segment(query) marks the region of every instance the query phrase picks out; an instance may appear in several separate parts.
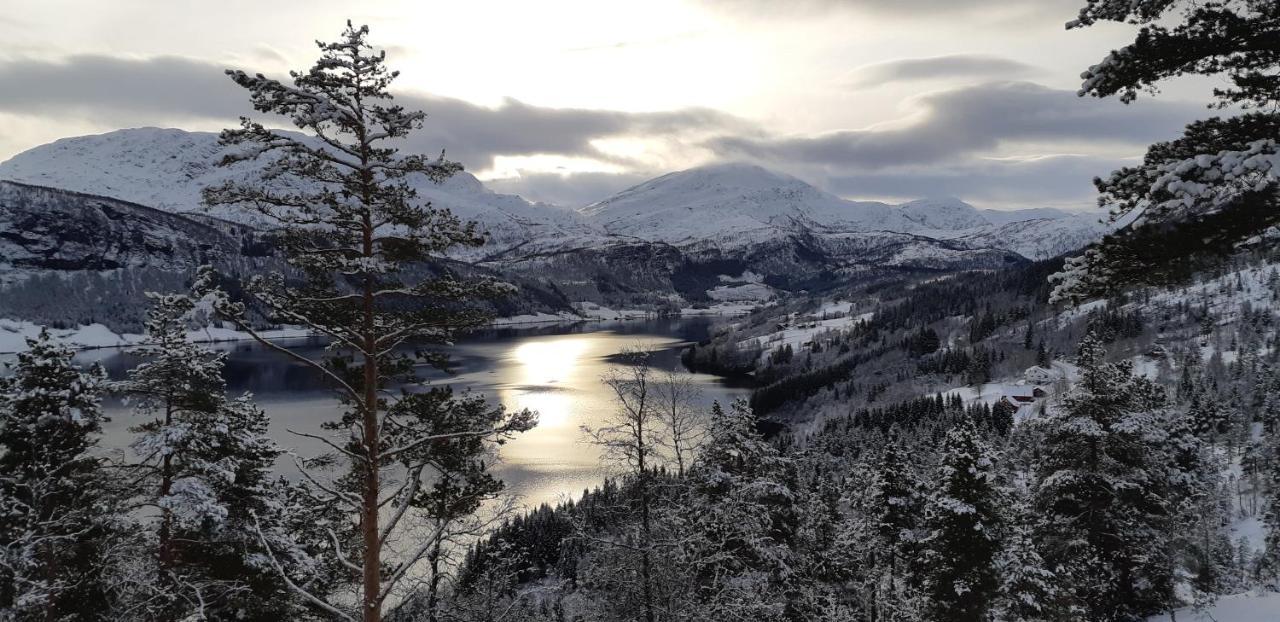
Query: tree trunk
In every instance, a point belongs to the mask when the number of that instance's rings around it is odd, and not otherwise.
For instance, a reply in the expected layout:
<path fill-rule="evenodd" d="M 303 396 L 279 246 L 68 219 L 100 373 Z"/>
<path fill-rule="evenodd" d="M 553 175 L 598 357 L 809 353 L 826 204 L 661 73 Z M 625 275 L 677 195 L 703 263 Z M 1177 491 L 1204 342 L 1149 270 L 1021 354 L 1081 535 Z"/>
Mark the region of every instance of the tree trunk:
<path fill-rule="evenodd" d="M 365 355 L 364 360 L 364 387 L 363 426 L 365 453 L 364 477 L 362 495 L 362 517 L 361 524 L 363 540 L 363 622 L 380 622 L 381 618 L 379 594 L 381 590 L 381 572 L 379 525 L 379 457 L 377 415 L 376 363 L 373 356 Z M 372 306 L 371 287 L 366 287 L 366 322 L 371 326 Z M 366 339 L 368 346 L 372 351 L 371 339 Z"/>
<path fill-rule="evenodd" d="M 158 561 L 161 572 L 161 581 L 167 581 L 167 576 L 174 564 L 174 554 L 172 540 L 172 532 L 173 512 L 166 506 L 162 506 L 161 513 L 161 521 L 158 533 Z M 161 470 L 161 478 L 157 500 L 162 500 L 171 493 L 173 480 L 172 463 L 172 453 L 167 453 L 162 457 Z M 168 396 L 164 421 L 164 426 L 166 430 L 172 426 L 173 404 L 173 396 Z"/>
<path fill-rule="evenodd" d="M 377 337 L 375 329 L 374 281 L 368 274 L 363 279 L 363 309 L 362 334 L 365 352 L 363 358 L 364 365 L 362 423 L 365 457 L 362 497 L 363 575 L 363 622 L 381 622 L 381 544 L 379 531 L 380 463 L 380 445 L 378 419 Z M 364 215 L 363 242 L 363 255 L 368 258 L 374 257 L 373 222 L 367 210 Z M 366 171 L 366 188 L 364 194 L 364 205 L 369 205 L 371 196 L 367 186 L 372 184 L 371 175 Z M 367 158 L 362 158 L 362 164 L 367 163 Z"/>
<path fill-rule="evenodd" d="M 428 559 L 430 567 L 431 577 L 428 586 L 427 611 L 427 622 L 438 622 L 439 618 L 438 612 L 439 604 L 439 585 L 440 581 L 439 564 L 442 543 L 438 537 L 434 543 Z"/>

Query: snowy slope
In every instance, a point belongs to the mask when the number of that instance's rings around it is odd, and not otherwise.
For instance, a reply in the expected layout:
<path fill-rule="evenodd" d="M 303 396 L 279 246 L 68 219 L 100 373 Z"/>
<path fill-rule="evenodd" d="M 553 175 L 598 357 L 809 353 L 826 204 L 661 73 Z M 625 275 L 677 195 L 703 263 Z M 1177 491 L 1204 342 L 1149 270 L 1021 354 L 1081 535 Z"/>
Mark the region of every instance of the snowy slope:
<path fill-rule="evenodd" d="M 1001 225 L 1028 220 L 1052 220 L 1077 217 L 1089 215 L 1084 211 L 1072 211 L 1055 208 L 1025 208 L 1027 209 L 1007 210 L 985 209 L 980 211 L 981 216 L 991 224 Z"/>
<path fill-rule="evenodd" d="M 998 248 L 1012 251 L 1033 260 L 1047 259 L 1082 247 L 1102 237 L 1110 228 L 1100 222 L 1096 216 L 1072 215 L 1063 218 L 1020 220 L 970 229 L 950 231 L 921 232 L 936 237 L 958 240 L 972 246 Z"/>
<path fill-rule="evenodd" d="M 785 232 L 806 230 L 816 225 L 837 225 L 861 229 L 904 229 L 908 224 L 886 204 L 850 202 L 822 191 L 795 178 L 749 164 L 730 163 L 704 166 L 657 177 L 580 210 L 583 215 L 612 234 L 677 244 L 698 240 L 714 239 L 732 244 L 758 240 Z"/>
<path fill-rule="evenodd" d="M 416 181 L 421 198 L 480 224 L 490 233 L 491 243 L 481 251 L 459 253 L 461 257 L 502 262 L 544 253 L 599 247 L 639 240 L 699 249 L 743 249 L 792 235 L 846 238 L 862 234 L 870 241 L 883 238 L 882 232 L 910 233 L 925 246 L 934 247 L 930 240 L 945 240 L 953 248 L 1010 250 L 1031 258 L 1042 258 L 1075 248 L 1095 238 L 1102 230 L 1092 221 L 1058 210 L 980 211 L 957 199 L 927 199 L 896 206 L 875 202 L 845 200 L 788 175 L 747 164 L 728 163 L 705 166 L 660 176 L 578 211 L 528 201 L 518 196 L 494 193 L 468 173 L 459 174 L 437 186 L 423 179 Z M 26 151 L 0 164 L 0 178 L 116 198 L 176 213 L 201 211 L 200 190 L 208 185 L 249 176 L 255 171 L 253 163 L 216 167 L 223 153 L 214 133 L 152 128 L 139 128 L 65 139 Z M 253 215 L 227 208 L 215 208 L 207 213 L 226 219 L 256 224 Z M 903 248 L 902 253 L 935 255 L 935 249 Z"/>
<path fill-rule="evenodd" d="M 938 199 L 924 199 L 913 201 L 901 205 L 897 208 L 903 216 L 927 229 L 967 229 L 986 226 L 992 224 L 975 207 L 955 198 L 942 198 Z"/>
<path fill-rule="evenodd" d="M 140 128 L 64 139 L 23 152 L 0 164 L 0 178 L 106 196 L 178 213 L 200 211 L 200 189 L 214 183 L 246 177 L 253 169 L 253 163 L 242 163 L 228 167 L 215 166 L 223 153 L 215 133 L 153 128 Z M 535 242 L 558 243 L 570 238 L 588 238 L 597 235 L 574 211 L 529 202 L 518 196 L 495 194 L 468 173 L 461 173 L 437 186 L 422 178 L 415 183 L 421 198 L 451 210 L 464 219 L 475 220 L 488 229 L 497 248 L 503 248 Z M 233 221 L 253 222 L 252 215 L 221 206 L 207 213 Z"/>
<path fill-rule="evenodd" d="M 700 243 L 724 248 L 748 245 L 796 233 L 847 238 L 850 234 L 876 237 L 878 232 L 911 233 L 927 247 L 927 239 L 952 241 L 963 248 L 1011 250 L 1031 259 L 1042 259 L 1078 248 L 1100 237 L 1105 229 L 1094 218 L 1049 208 L 1003 211 L 978 209 L 956 198 L 923 199 L 896 206 L 878 202 L 851 201 L 826 193 L 796 178 L 749 164 L 730 163 L 704 166 L 657 177 L 579 210 L 587 221 L 614 235 L 686 246 Z M 936 252 L 932 249 L 911 249 L 904 252 Z"/>

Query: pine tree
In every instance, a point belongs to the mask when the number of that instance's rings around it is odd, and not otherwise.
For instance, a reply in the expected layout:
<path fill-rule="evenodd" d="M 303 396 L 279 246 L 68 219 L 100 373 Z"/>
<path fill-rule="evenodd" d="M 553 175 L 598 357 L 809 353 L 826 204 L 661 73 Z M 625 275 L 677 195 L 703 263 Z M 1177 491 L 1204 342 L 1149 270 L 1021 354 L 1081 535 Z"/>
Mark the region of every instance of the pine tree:
<path fill-rule="evenodd" d="M 110 601 L 102 560 L 120 526 L 121 517 L 101 460 L 93 454 L 103 417 L 100 402 L 105 374 L 99 366 L 84 371 L 73 364 L 73 351 L 57 343 L 43 329 L 37 339 L 27 339 L 28 350 L 18 354 L 13 376 L 0 379 L 0 618 L 17 620 L 104 619 L 110 614 L 104 606 Z"/>
<path fill-rule="evenodd" d="M 1049 568 L 1039 552 L 1032 530 L 1032 520 L 1028 500 L 1020 499 L 1014 509 L 998 559 L 997 572 L 1001 582 L 995 608 L 999 615 L 998 619 L 1038 622 L 1061 619 L 1061 605 L 1057 577 Z"/>
<path fill-rule="evenodd" d="M 1280 60 L 1273 54 L 1280 31 L 1280 3 L 1263 0 L 1206 3 L 1193 0 L 1089 0 L 1070 28 L 1087 27 L 1099 22 L 1125 22 L 1142 25 L 1132 43 L 1112 52 L 1085 72 L 1080 94 L 1101 97 L 1120 96 L 1121 101 L 1131 103 L 1143 89 L 1154 92 L 1159 82 L 1188 74 L 1223 77 L 1231 87 L 1214 89 L 1215 106 L 1255 109 L 1238 116 L 1209 118 L 1190 124 L 1180 138 L 1151 145 L 1142 163 L 1113 172 L 1108 178 L 1094 181 L 1100 191 L 1099 204 L 1112 207 L 1111 222 L 1132 221 L 1079 256 L 1068 259 L 1063 272 L 1055 276 L 1054 300 L 1076 300 L 1113 292 L 1126 283 L 1165 283 L 1186 278 L 1199 264 L 1218 261 L 1238 244 L 1280 223 L 1280 112 L 1276 111 L 1280 98 Z"/>
<path fill-rule="evenodd" d="M 267 417 L 247 395 L 228 400 L 222 375 L 226 355 L 191 341 L 187 336 L 196 302 L 185 294 L 147 294 L 152 303 L 145 324 L 147 341 L 129 351 L 144 360 L 112 389 L 128 398 L 145 422 L 132 429 L 138 436 L 132 445 L 139 459 L 130 468 L 135 486 L 142 491 L 135 504 L 157 509 L 153 544 L 146 545 L 156 567 L 133 582 L 134 610 L 156 617 L 180 617 L 190 614 L 269 618 L 290 613 L 293 600 L 282 581 L 256 561 L 266 553 L 257 534 L 264 522 L 273 527 L 277 516 L 275 500 L 284 485 L 271 480 L 270 471 L 281 452 L 267 436 Z"/>
<path fill-rule="evenodd" d="M 726 411 L 715 403 L 708 423 L 708 439 L 691 471 L 687 507 L 676 510 L 688 516 L 678 531 L 692 535 L 680 558 L 695 586 L 696 619 L 794 619 L 812 603 L 805 590 L 798 589 L 794 568 L 798 563 L 791 548 L 800 518 L 799 501 L 793 488 L 794 464 L 757 432 L 755 417 L 744 400 L 738 400 Z"/>
<path fill-rule="evenodd" d="M 999 534 L 1001 529 L 1000 500 L 995 480 L 995 468 L 991 449 L 980 440 L 972 422 L 966 420 L 949 431 L 942 447 L 942 461 L 926 507 L 921 563 L 925 572 L 923 590 L 927 599 L 929 619 L 981 622 L 988 619 L 999 583 L 996 562 L 1000 546 Z"/>
<path fill-rule="evenodd" d="M 259 341 L 322 374 L 334 386 L 347 409 L 341 420 L 330 425 L 337 439 L 319 438 L 350 465 L 350 476 L 329 482 L 309 480 L 358 519 L 358 539 L 333 552 L 360 575 L 356 607 L 337 604 L 294 583 L 295 590 L 313 605 L 340 619 L 380 620 L 384 603 L 431 549 L 414 543 L 393 559 L 388 553 L 402 545 L 398 537 L 420 516 L 424 476 L 452 459 L 439 457 L 478 437 L 492 442 L 533 426 L 533 416 L 526 411 L 495 420 L 465 421 L 451 416 L 475 411 L 448 409 L 449 417 L 410 397 L 416 363 L 445 366 L 448 358 L 441 352 L 406 354 L 403 346 L 446 343 L 453 331 L 482 323 L 486 316 L 471 302 L 511 292 L 511 287 L 489 280 L 462 280 L 438 260 L 450 247 L 482 245 L 483 237 L 448 212 L 418 202 L 411 180 L 439 182 L 462 168 L 454 162 L 398 153 L 397 144 L 421 126 L 425 115 L 391 104 L 388 89 L 398 74 L 385 68 L 385 52 L 372 53 L 367 28 L 348 25 L 339 42 L 318 44 L 322 56 L 308 72 L 291 74 L 293 85 L 239 71 L 227 72 L 235 83 L 248 90 L 255 109 L 288 118 L 307 135 L 277 131 L 245 118 L 240 129 L 224 130 L 220 140 L 230 151 L 221 164 L 259 161 L 260 176 L 205 188 L 206 204 L 244 207 L 278 228 L 280 249 L 294 272 L 287 280 L 281 272 L 253 278 L 244 289 L 273 322 L 302 325 L 332 340 L 327 359 L 315 360 L 263 337 L 247 314 L 247 305 L 220 294 L 214 308 Z M 398 394 L 387 389 L 396 384 L 407 386 Z"/>
<path fill-rule="evenodd" d="M 1049 416 L 1042 458 L 1036 471 L 1035 508 L 1042 520 L 1037 531 L 1047 563 L 1061 576 L 1074 603 L 1092 620 L 1137 620 L 1165 608 L 1173 599 L 1173 565 L 1167 545 L 1174 511 L 1164 459 L 1165 439 L 1161 424 L 1162 390 L 1147 379 L 1133 374 L 1129 363 L 1111 364 L 1104 362 L 1105 352 L 1098 338 L 1089 335 L 1080 343 L 1080 381 L 1063 399 L 1060 408 Z"/>
<path fill-rule="evenodd" d="M 1052 359 L 1046 347 L 1044 340 L 1042 339 L 1037 343 L 1036 356 L 1036 365 L 1046 369 L 1050 369 L 1052 365 Z"/>
<path fill-rule="evenodd" d="M 883 453 L 874 467 L 874 473 L 863 511 L 868 530 L 869 564 L 874 584 L 870 608 L 875 619 L 893 619 L 898 609 L 911 609 L 912 589 L 917 582 L 914 573 L 916 568 L 909 562 L 915 558 L 922 510 L 923 497 L 920 484 L 905 463 L 897 440 L 888 440 Z"/>

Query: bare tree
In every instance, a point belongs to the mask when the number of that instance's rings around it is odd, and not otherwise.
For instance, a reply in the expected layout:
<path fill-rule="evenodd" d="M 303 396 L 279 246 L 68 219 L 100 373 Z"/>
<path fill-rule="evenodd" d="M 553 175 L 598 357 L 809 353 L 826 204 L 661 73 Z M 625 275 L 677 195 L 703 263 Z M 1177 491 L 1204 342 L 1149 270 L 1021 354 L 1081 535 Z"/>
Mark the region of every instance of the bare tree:
<path fill-rule="evenodd" d="M 638 554 L 641 602 L 645 622 L 655 622 L 657 608 L 653 580 L 653 483 L 655 452 L 659 447 L 658 436 L 659 419 L 648 352 L 637 348 L 629 348 L 622 353 L 623 365 L 614 367 L 604 374 L 602 381 L 613 393 L 616 409 L 605 425 L 598 428 L 583 426 L 583 431 L 593 443 L 602 449 L 604 459 L 624 473 L 635 484 L 639 521 L 639 532 L 634 544 L 624 545 Z M 620 543 L 605 542 L 616 546 Z"/>
<path fill-rule="evenodd" d="M 704 414 L 699 410 L 698 405 L 702 395 L 701 390 L 691 378 L 675 369 L 669 369 L 659 372 L 653 386 L 653 401 L 657 420 L 663 434 L 656 435 L 654 441 L 674 463 L 677 476 L 683 477 L 705 435 Z"/>

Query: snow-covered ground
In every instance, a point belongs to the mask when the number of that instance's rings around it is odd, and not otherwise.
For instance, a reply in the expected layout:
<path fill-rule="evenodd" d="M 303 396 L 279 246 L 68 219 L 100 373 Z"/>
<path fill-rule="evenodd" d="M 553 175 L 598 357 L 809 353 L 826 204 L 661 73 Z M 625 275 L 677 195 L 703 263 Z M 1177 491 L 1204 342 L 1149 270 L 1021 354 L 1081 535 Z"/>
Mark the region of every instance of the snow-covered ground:
<path fill-rule="evenodd" d="M 1171 622 L 1175 619 L 1179 622 L 1275 622 L 1280 621 L 1280 593 L 1248 593 L 1221 597 L 1217 602 L 1202 609 L 1187 607 L 1176 610 L 1173 619 L 1167 614 L 1150 617 L 1147 622 Z"/>
<path fill-rule="evenodd" d="M 494 326 L 507 326 L 573 322 L 642 319 L 657 317 L 656 312 L 639 309 L 612 309 L 592 303 L 576 303 L 577 314 L 568 312 L 527 314 L 497 318 L 490 323 Z M 51 335 L 59 341 L 77 349 L 89 349 L 123 347 L 142 343 L 145 339 L 144 335 L 114 332 L 104 325 L 97 323 L 68 329 L 48 328 Z M 29 321 L 0 319 L 0 354 L 8 354 L 27 350 L 26 340 L 38 336 L 42 327 Z M 687 307 L 680 310 L 680 316 L 737 316 L 749 313 L 761 304 L 754 301 L 719 302 L 706 308 Z M 188 335 L 191 340 L 202 343 L 247 340 L 252 338 L 248 333 L 229 328 L 211 326 L 202 329 L 189 331 Z M 302 327 L 287 327 L 260 332 L 264 336 L 272 339 L 306 337 L 312 333 Z"/>
<path fill-rule="evenodd" d="M 843 315 L 821 319 L 806 319 L 815 316 L 821 317 L 838 313 L 847 313 L 850 307 L 849 303 L 834 303 L 829 307 L 822 307 L 828 312 L 798 317 L 792 317 L 787 326 L 780 330 L 761 336 L 748 338 L 738 342 L 738 348 L 745 350 L 759 348 L 763 350 L 762 356 L 766 356 L 769 351 L 789 345 L 795 350 L 808 344 L 815 338 L 824 333 L 850 328 L 859 322 L 870 320 L 875 314 L 870 312 L 853 316 Z"/>
<path fill-rule="evenodd" d="M 145 336 L 136 334 L 118 334 L 101 324 L 96 323 L 69 329 L 48 329 L 51 336 L 70 347 L 81 349 L 122 347 L 145 342 Z M 20 352 L 27 349 L 26 340 L 38 336 L 42 327 L 31 322 L 0 319 L 0 353 Z M 195 342 L 212 342 L 246 340 L 251 338 L 249 334 L 238 330 L 220 327 L 208 327 L 203 329 L 188 331 L 188 337 Z M 261 332 L 267 338 L 283 338 L 304 337 L 310 334 L 305 328 L 289 327 Z"/>

